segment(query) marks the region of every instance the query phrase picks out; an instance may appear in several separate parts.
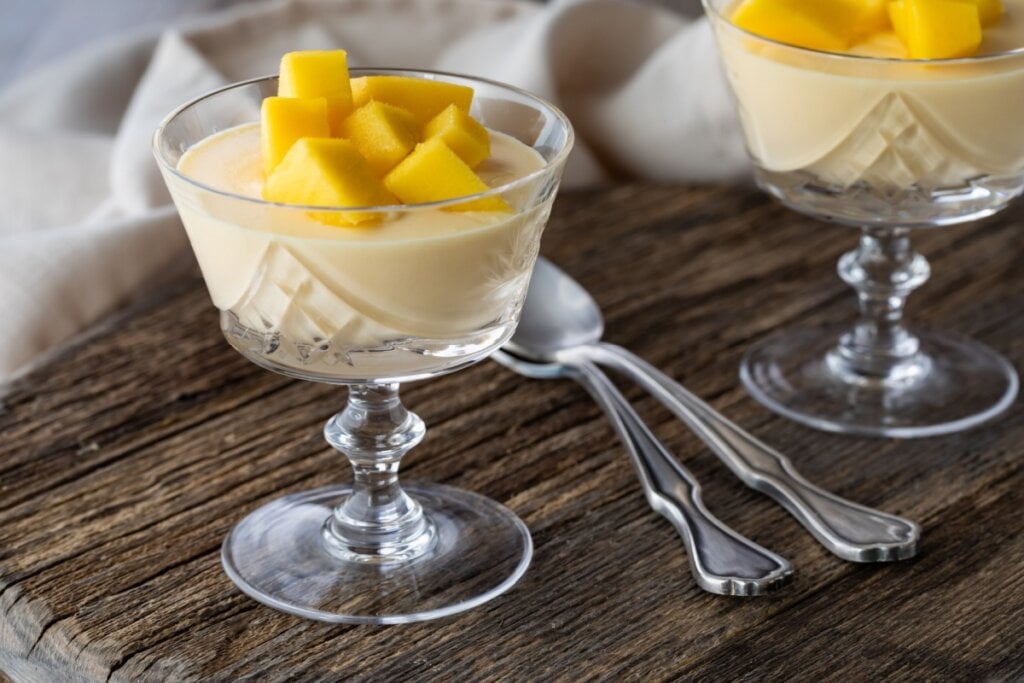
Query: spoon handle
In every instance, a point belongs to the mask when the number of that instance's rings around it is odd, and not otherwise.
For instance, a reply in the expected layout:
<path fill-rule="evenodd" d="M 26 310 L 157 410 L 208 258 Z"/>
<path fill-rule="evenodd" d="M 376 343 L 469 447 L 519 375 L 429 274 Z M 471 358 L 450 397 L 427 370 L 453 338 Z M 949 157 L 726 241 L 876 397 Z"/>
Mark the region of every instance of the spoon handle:
<path fill-rule="evenodd" d="M 700 485 L 692 475 L 675 460 L 639 417 L 630 404 L 597 366 L 587 361 L 569 367 L 569 373 L 584 386 L 606 413 L 624 444 L 638 473 L 648 501 L 652 508 L 671 522 L 685 542 L 693 574 L 699 586 L 708 592 L 727 595 L 752 596 L 774 591 L 790 581 L 793 568 L 788 561 L 740 535 L 712 515 L 702 503 Z"/>
<path fill-rule="evenodd" d="M 618 369 L 640 384 L 696 432 L 699 436 L 746 485 L 771 497 L 784 507 L 826 548 L 842 559 L 857 562 L 893 561 L 913 557 L 917 552 L 921 528 L 912 521 L 849 501 L 815 486 L 800 475 L 787 457 L 763 443 L 724 417 L 672 379 L 636 355 L 621 347 L 606 343 L 586 347 L 588 358 Z"/>

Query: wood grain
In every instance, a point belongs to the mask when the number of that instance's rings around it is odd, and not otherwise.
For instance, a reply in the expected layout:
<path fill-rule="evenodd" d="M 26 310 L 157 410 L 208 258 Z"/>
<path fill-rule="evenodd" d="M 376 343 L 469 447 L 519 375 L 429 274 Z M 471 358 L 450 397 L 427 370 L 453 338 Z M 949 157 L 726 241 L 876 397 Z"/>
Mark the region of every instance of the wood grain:
<path fill-rule="evenodd" d="M 782 596 L 731 600 L 702 593 L 690 577 L 681 543 L 669 525 L 647 507 L 625 455 L 595 405 L 570 381 L 527 381 L 489 362 L 404 389 L 405 402 L 428 422 L 428 437 L 407 459 L 404 476 L 467 487 L 503 502 L 522 515 L 535 536 L 536 556 L 525 578 L 508 595 L 455 619 L 401 627 L 330 626 L 281 615 L 240 595 L 220 569 L 218 553 L 222 537 L 241 516 L 276 496 L 349 478 L 346 464 L 321 441 L 320 426 L 344 401 L 344 390 L 281 378 L 248 364 L 220 339 L 215 313 L 196 277 L 111 321 L 11 388 L 0 414 L 0 668 L 16 681 L 553 680 L 1010 680 L 1024 678 L 1024 419 L 1018 406 L 995 424 L 956 436 L 910 442 L 851 438 L 815 432 L 770 415 L 744 394 L 735 373 L 744 348 L 784 324 L 818 325 L 850 319 L 854 298 L 834 274 L 835 259 L 855 242 L 854 233 L 790 214 L 750 188 L 633 186 L 561 196 L 542 249 L 589 287 L 608 315 L 608 336 L 666 370 L 758 436 L 788 452 L 809 478 L 847 497 L 916 519 L 924 526 L 924 550 L 918 560 L 887 566 L 857 566 L 832 558 L 774 503 L 744 488 L 675 419 L 631 386 L 625 389 L 665 442 L 703 481 L 710 509 L 738 530 L 795 561 L 799 578 Z M 1023 206 L 983 223 L 918 235 L 918 247 L 933 261 L 934 279 L 912 298 L 911 314 L 923 325 L 955 329 L 990 344 L 1024 367 Z"/>

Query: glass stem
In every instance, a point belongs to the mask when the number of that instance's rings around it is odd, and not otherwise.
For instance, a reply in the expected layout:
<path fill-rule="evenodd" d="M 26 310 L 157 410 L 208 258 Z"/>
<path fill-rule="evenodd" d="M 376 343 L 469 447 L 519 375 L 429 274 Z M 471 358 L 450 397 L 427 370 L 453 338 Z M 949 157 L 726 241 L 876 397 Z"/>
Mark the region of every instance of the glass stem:
<path fill-rule="evenodd" d="M 428 550 L 436 533 L 419 504 L 401 489 L 398 473 L 401 458 L 423 439 L 425 428 L 422 420 L 401 404 L 398 384 L 377 385 L 353 385 L 349 387 L 349 399 L 346 408 L 327 422 L 323 433 L 329 444 L 347 456 L 353 468 L 354 476 L 351 495 L 335 508 L 323 529 L 323 537 L 329 552 L 343 559 L 377 564 L 406 561 Z"/>
<path fill-rule="evenodd" d="M 906 329 L 902 320 L 907 297 L 928 279 L 930 270 L 927 260 L 911 247 L 908 228 L 864 228 L 858 247 L 842 256 L 838 265 L 838 273 L 843 280 L 857 291 L 860 317 L 854 328 L 842 336 L 837 347 L 829 356 L 828 361 L 832 369 L 849 381 L 862 384 L 879 383 L 886 384 L 912 381 L 927 371 L 927 359 L 919 351 L 919 339 Z"/>

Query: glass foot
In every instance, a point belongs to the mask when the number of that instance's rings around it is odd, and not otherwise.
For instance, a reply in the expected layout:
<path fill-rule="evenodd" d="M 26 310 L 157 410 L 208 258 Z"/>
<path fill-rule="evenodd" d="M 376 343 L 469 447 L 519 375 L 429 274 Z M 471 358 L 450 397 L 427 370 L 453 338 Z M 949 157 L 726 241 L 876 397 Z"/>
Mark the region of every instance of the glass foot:
<path fill-rule="evenodd" d="M 302 617 L 341 623 L 388 624 L 422 621 L 448 616 L 473 608 L 509 590 L 524 573 L 532 556 L 532 541 L 526 525 L 512 512 L 496 502 L 474 493 L 441 485 L 403 484 L 403 489 L 422 506 L 430 538 L 412 559 L 396 558 L 390 562 L 352 560 L 348 553 L 333 551 L 324 540 L 324 527 L 334 508 L 352 492 L 351 486 L 334 486 L 287 496 L 262 506 L 240 522 L 227 537 L 222 548 L 222 563 L 228 575 L 243 592 L 266 605 Z"/>
<path fill-rule="evenodd" d="M 814 428 L 840 433 L 903 438 L 926 437 L 965 430 L 991 419 L 1008 409 L 1017 395 L 1019 383 L 1016 371 L 1005 358 L 975 341 L 952 335 L 919 333 L 920 353 L 888 377 L 867 377 L 844 371 L 842 361 L 836 362 L 836 343 L 845 329 L 788 330 L 757 345 L 746 354 L 741 367 L 741 380 L 750 394 L 762 404 L 781 415 Z"/>

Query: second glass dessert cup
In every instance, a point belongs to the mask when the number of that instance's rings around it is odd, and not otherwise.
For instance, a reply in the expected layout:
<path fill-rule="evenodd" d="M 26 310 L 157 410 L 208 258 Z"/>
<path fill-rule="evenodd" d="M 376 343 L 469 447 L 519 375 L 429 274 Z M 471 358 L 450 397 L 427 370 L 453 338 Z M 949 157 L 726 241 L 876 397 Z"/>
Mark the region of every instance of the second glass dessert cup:
<path fill-rule="evenodd" d="M 985 217 L 1002 209 L 1024 190 L 1024 78 L 1024 50 L 957 60 L 914 61 L 828 53 L 786 45 L 745 32 L 727 20 L 731 0 L 703 0 L 737 104 L 758 185 L 791 209 L 821 219 L 861 229 L 860 244 L 839 260 L 838 275 L 856 291 L 861 317 L 851 328 L 786 330 L 751 348 L 742 362 L 741 379 L 753 397 L 774 411 L 815 428 L 844 433 L 909 438 L 957 432 L 990 420 L 1008 409 L 1019 391 L 1018 374 L 1005 358 L 983 345 L 958 335 L 915 330 L 902 319 L 907 297 L 930 277 L 928 261 L 911 247 L 912 230 L 953 225 Z"/>
<path fill-rule="evenodd" d="M 509 213 L 450 211 L 463 200 L 357 209 L 379 213 L 387 230 L 339 228 L 321 224 L 309 215 L 343 214 L 346 209 L 281 205 L 211 187 L 180 169 L 181 156 L 214 134 L 258 121 L 261 100 L 276 93 L 277 78 L 258 79 L 223 88 L 172 112 L 155 134 L 154 150 L 197 257 L 228 342 L 253 363 L 289 376 L 348 387 L 348 405 L 326 423 L 325 440 L 348 458 L 354 473 L 353 483 L 292 494 L 267 503 L 242 520 L 225 540 L 221 557 L 227 574 L 247 595 L 287 613 L 330 622 L 388 624 L 434 619 L 463 611 L 506 592 L 526 571 L 533 546 L 525 524 L 505 506 L 472 492 L 435 484 L 399 484 L 400 459 L 424 437 L 424 423 L 400 403 L 399 384 L 456 370 L 484 358 L 512 335 L 574 134 L 563 113 L 528 93 L 494 82 L 449 74 L 387 70 L 353 70 L 352 77 L 378 74 L 438 79 L 475 88 L 472 114 L 487 127 L 526 146 L 538 162 L 535 169 L 474 198 L 501 196 L 513 210 Z"/>

